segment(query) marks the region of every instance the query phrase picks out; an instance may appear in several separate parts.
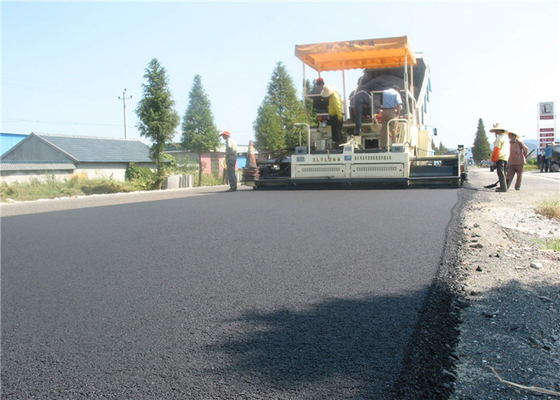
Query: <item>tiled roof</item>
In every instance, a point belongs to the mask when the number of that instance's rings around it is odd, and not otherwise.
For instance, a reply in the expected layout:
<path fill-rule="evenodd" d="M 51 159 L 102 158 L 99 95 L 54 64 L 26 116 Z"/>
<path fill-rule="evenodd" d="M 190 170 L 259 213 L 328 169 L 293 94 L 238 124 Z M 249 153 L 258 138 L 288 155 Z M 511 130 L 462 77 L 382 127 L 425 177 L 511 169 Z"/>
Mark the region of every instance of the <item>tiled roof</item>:
<path fill-rule="evenodd" d="M 78 162 L 152 162 L 149 152 L 150 150 L 148 146 L 136 139 L 122 139 L 76 136 L 70 136 L 49 134 L 33 133 L 36 136 L 49 143 Z"/>
<path fill-rule="evenodd" d="M 36 171 L 40 170 L 43 171 L 66 170 L 73 170 L 77 168 L 73 163 L 69 162 L 52 162 L 44 161 L 46 162 L 36 161 L 35 162 L 29 161 L 6 161 L 2 160 L 0 163 L 0 171 Z"/>

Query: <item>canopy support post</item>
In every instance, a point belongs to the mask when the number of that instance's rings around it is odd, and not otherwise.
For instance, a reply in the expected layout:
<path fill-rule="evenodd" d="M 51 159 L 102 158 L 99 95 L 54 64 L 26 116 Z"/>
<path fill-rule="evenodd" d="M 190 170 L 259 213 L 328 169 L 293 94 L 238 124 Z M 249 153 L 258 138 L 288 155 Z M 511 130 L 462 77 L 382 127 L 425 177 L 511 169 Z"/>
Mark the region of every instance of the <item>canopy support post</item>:
<path fill-rule="evenodd" d="M 343 115 L 343 121 L 348 119 L 349 117 L 349 107 L 347 99 L 346 79 L 346 71 L 342 69 L 343 77 L 343 108 L 344 112 Z"/>

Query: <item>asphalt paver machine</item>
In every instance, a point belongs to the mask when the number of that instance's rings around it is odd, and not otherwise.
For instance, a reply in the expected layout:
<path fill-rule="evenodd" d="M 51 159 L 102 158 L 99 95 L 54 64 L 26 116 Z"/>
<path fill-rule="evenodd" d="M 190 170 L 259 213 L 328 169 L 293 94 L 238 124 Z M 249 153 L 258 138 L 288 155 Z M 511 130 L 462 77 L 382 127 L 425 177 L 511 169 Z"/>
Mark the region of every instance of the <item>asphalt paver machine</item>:
<path fill-rule="evenodd" d="M 407 36 L 399 37 L 296 45 L 295 54 L 303 63 L 303 100 L 305 104 L 320 94 L 310 94 L 306 92 L 306 71 L 308 67 L 316 71 L 319 77 L 325 71 L 341 71 L 343 75 L 343 95 L 344 111 L 342 129 L 345 143 L 340 144 L 334 143 L 328 113 L 308 113 L 308 120 L 294 125 L 301 127 L 300 145 L 282 154 L 257 163 L 257 173 L 244 183 L 257 189 L 272 188 L 289 188 L 326 186 L 336 188 L 391 186 L 396 187 L 422 186 L 437 187 L 460 187 L 467 178 L 466 166 L 463 146 L 459 145 L 456 151 L 443 155 L 435 155 L 432 149 L 433 137 L 438 132 L 426 123 L 427 107 L 431 91 L 429 70 L 422 53 L 414 53 Z M 363 69 L 359 82 L 360 87 L 369 81 L 371 103 L 366 115 L 354 115 L 351 101 L 347 98 L 346 70 Z M 394 85 L 399 86 L 403 103 L 401 115 L 389 121 L 386 137 L 382 139 L 381 116 L 383 111 L 382 96 L 383 90 Z M 356 129 L 356 118 L 361 118 L 362 128 L 358 135 Z M 384 148 L 380 143 L 388 143 Z"/>

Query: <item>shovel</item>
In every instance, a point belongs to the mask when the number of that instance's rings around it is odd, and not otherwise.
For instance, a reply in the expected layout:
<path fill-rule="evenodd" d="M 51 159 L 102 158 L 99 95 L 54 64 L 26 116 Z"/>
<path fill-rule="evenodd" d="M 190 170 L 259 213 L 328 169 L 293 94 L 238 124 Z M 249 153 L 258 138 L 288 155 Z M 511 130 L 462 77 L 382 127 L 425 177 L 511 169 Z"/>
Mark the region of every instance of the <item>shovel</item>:
<path fill-rule="evenodd" d="M 493 188 L 497 186 L 498 186 L 499 182 L 499 179 L 496 183 L 484 186 L 482 187 L 487 188 Z"/>

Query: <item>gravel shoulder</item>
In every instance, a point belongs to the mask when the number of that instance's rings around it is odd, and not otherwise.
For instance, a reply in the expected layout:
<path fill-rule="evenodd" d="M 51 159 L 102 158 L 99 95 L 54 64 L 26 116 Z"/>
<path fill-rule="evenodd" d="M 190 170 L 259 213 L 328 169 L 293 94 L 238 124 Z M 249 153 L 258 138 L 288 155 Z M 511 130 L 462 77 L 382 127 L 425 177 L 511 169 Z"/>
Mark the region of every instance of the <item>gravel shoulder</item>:
<path fill-rule="evenodd" d="M 474 190 L 473 196 L 466 202 L 461 214 L 462 238 L 458 250 L 459 297 L 461 297 L 459 335 L 454 354 L 458 359 L 455 365 L 455 382 L 451 400 L 498 399 L 558 399 L 560 390 L 560 252 L 543 249 L 542 242 L 548 238 L 560 238 L 560 222 L 548 219 L 535 213 L 535 205 L 544 198 L 558 199 L 560 195 L 560 174 L 552 173 L 526 172 L 521 190 L 499 193 L 482 187 L 496 182 L 497 177 L 487 169 L 475 168 L 469 172 L 469 181 L 464 190 Z M 539 393 L 540 388 L 548 390 L 550 394 Z M 492 367 L 501 378 L 509 383 L 501 382 Z"/>

